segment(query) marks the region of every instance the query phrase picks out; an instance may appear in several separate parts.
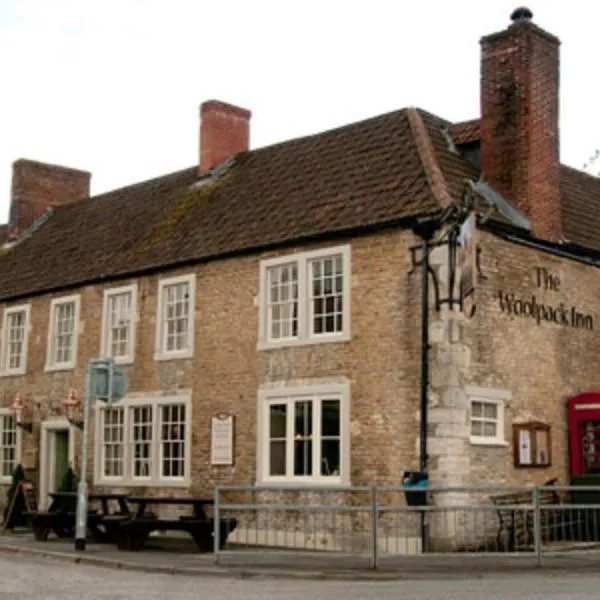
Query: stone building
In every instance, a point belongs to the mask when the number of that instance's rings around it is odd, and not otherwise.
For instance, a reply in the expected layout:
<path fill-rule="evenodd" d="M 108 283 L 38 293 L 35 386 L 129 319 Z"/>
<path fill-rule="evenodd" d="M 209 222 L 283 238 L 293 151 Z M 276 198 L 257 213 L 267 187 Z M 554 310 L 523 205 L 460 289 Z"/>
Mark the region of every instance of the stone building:
<path fill-rule="evenodd" d="M 600 261 L 600 185 L 596 178 L 559 164 L 559 40 L 534 24 L 528 10 L 517 10 L 508 28 L 481 40 L 481 117 L 466 123 L 452 123 L 419 109 L 409 108 L 319 134 L 258 149 L 249 150 L 250 112 L 215 100 L 202 104 L 199 162 L 191 168 L 90 198 L 88 172 L 23 160 L 14 162 L 10 223 L 0 228 L 0 484 L 8 484 L 13 467 L 21 462 L 38 486 L 42 506 L 69 464 L 79 468 L 80 429 L 64 417 L 63 399 L 82 396 L 85 366 L 92 357 L 113 357 L 127 375 L 130 387 L 124 399 L 113 406 L 94 405 L 90 472 L 93 485 L 117 489 L 208 494 L 217 484 L 398 485 L 405 470 L 426 467 L 433 484 L 569 481 L 566 400 L 600 386 L 594 358 L 598 351 Z M 413 263 L 426 239 L 440 300 L 457 291 L 468 264 L 474 271 L 474 292 L 461 303 L 435 305 L 436 287 L 430 283 L 427 412 L 420 410 L 422 359 L 422 272 Z M 448 224 L 462 228 L 465 215 L 477 216 L 472 262 L 454 270 Z M 229 434 L 223 416 L 233 417 L 232 439 Z M 225 436 L 216 440 L 213 429 L 221 423 Z"/>

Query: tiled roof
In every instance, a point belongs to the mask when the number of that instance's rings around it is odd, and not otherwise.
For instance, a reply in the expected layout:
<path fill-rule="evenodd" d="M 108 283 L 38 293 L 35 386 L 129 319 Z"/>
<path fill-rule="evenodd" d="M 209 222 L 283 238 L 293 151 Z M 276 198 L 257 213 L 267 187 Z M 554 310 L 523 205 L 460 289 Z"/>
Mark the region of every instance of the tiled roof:
<path fill-rule="evenodd" d="M 563 229 L 565 240 L 600 252 L 600 179 L 562 164 L 560 176 L 560 183 L 563 211 Z"/>
<path fill-rule="evenodd" d="M 454 141 L 458 145 L 478 141 L 480 136 L 479 127 L 480 122 L 478 118 L 470 121 L 456 123 L 450 126 L 450 133 Z"/>
<path fill-rule="evenodd" d="M 477 141 L 478 121 L 453 125 L 419 109 L 405 109 L 329 131 L 237 155 L 230 169 L 215 181 L 199 178 L 197 166 L 55 209 L 54 214 L 27 238 L 11 248 L 0 249 L 0 299 L 7 299 L 108 278 L 132 275 L 147 270 L 164 268 L 189 261 L 198 261 L 321 236 L 358 232 L 370 227 L 395 224 L 419 214 L 433 213 L 461 197 L 465 179 L 478 180 L 479 170 L 458 155 L 449 140 Z M 563 166 L 560 188 L 564 197 L 565 237 L 575 243 L 600 250 L 600 241 L 596 234 L 600 225 L 600 180 Z M 0 226 L 0 243 L 6 235 L 7 226 Z"/>
<path fill-rule="evenodd" d="M 560 185 L 564 241 L 596 251 L 600 251 L 600 187 L 600 178 L 588 174 L 565 165 L 561 165 L 560 176 Z M 479 141 L 479 120 L 472 120 L 466 122 L 453 124 L 450 128 L 450 132 L 456 145 Z"/>
<path fill-rule="evenodd" d="M 190 191 L 190 186 L 199 180 L 196 167 L 56 209 L 54 215 L 32 235 L 11 249 L 0 252 L 0 298 L 8 298 L 109 277 L 121 276 L 155 268 L 319 236 L 397 222 L 414 215 L 438 210 L 441 204 L 432 191 L 410 121 L 423 119 L 421 131 L 432 131 L 432 142 L 436 152 L 440 152 L 443 142 L 437 132 L 443 122 L 430 115 L 410 109 L 395 112 L 319 134 L 244 153 L 237 157 L 233 167 L 215 184 Z M 448 162 L 450 190 L 457 187 L 456 157 Z"/>

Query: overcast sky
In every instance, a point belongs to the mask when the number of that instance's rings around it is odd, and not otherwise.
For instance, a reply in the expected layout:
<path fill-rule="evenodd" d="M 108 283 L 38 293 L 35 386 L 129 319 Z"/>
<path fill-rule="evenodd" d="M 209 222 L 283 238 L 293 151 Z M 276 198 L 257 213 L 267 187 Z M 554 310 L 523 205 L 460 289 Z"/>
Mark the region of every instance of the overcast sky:
<path fill-rule="evenodd" d="M 7 220 L 12 162 L 21 157 L 91 170 L 93 194 L 196 164 L 200 102 L 217 98 L 252 110 L 251 143 L 253 148 L 317 132 L 408 106 L 418 106 L 453 121 L 479 117 L 479 40 L 482 35 L 506 28 L 517 1 L 497 0 L 303 0 L 298 2 L 273 0 L 0 0 L 0 223 Z M 535 0 L 527 4 L 534 14 L 534 22 L 561 38 L 561 161 L 580 168 L 600 145 L 600 124 L 598 120 L 597 43 L 600 3 L 590 0 Z"/>

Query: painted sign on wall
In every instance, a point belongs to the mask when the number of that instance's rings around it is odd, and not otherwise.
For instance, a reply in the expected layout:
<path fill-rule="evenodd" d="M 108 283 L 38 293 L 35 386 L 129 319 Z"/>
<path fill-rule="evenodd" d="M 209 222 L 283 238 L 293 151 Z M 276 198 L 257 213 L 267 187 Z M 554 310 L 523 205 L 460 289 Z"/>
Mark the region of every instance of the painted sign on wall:
<path fill-rule="evenodd" d="M 569 305 L 564 302 L 551 302 L 541 301 L 535 293 L 528 297 L 521 297 L 511 292 L 507 292 L 500 290 L 498 295 L 501 312 L 511 316 L 528 317 L 534 319 L 538 325 L 544 322 L 554 323 L 562 326 L 593 331 L 594 327 L 593 316 L 583 312 L 575 306 Z M 535 267 L 535 280 L 539 291 L 561 293 L 561 278 L 544 267 Z"/>

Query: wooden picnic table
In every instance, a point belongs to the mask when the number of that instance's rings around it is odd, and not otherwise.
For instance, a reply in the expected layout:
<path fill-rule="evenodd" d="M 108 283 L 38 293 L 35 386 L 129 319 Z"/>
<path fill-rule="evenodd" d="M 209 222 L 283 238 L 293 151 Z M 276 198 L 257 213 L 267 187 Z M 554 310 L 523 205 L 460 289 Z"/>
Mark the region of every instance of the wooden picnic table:
<path fill-rule="evenodd" d="M 214 519 L 208 518 L 204 509 L 214 504 L 214 500 L 210 498 L 158 496 L 128 496 L 128 503 L 138 505 L 137 511 L 131 511 L 129 516 L 107 516 L 102 520 L 111 529 L 113 538 L 117 543 L 118 547 L 123 550 L 139 550 L 144 546 L 150 534 L 154 531 L 184 531 L 190 534 L 200 551 L 211 551 L 214 545 L 213 538 L 215 526 Z M 193 510 L 192 515 L 175 518 L 160 518 L 155 514 L 146 511 L 148 505 L 168 505 L 191 506 Z M 236 519 L 226 519 L 219 522 L 219 544 L 223 544 L 237 525 Z"/>
<path fill-rule="evenodd" d="M 60 538 L 73 537 L 75 530 L 76 518 L 77 492 L 55 492 L 48 495 L 53 499 L 48 511 L 37 511 L 28 515 L 31 520 L 34 535 L 37 540 L 46 541 L 51 530 Z M 100 510 L 89 507 L 87 520 L 89 533 L 93 536 L 96 541 L 107 542 L 112 540 L 111 532 L 103 526 L 102 521 L 106 516 L 118 514 L 129 514 L 129 508 L 126 501 L 127 494 L 117 493 L 111 493 L 89 492 L 88 497 L 88 505 L 100 504 Z M 111 510 L 110 503 L 117 502 L 117 510 Z"/>

